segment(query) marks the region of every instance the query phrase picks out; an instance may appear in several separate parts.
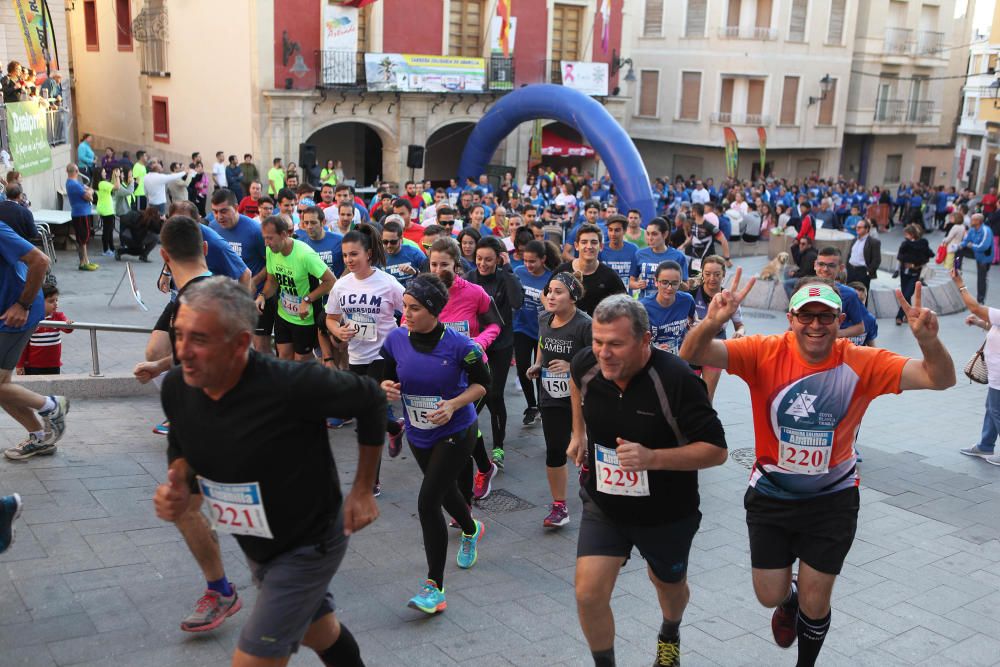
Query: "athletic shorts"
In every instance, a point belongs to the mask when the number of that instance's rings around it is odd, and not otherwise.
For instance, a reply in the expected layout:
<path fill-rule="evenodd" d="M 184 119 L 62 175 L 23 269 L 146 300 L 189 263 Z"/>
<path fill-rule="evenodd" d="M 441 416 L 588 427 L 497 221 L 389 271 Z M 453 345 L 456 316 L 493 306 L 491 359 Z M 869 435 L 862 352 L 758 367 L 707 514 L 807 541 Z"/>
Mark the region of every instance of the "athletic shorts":
<path fill-rule="evenodd" d="M 72 216 L 71 221 L 75 237 L 78 245 L 82 246 L 86 246 L 91 236 L 91 216 Z"/>
<path fill-rule="evenodd" d="M 171 323 L 177 308 L 177 301 L 171 301 L 167 303 L 156 322 L 153 328 L 154 331 L 161 331 L 169 333 Z"/>
<path fill-rule="evenodd" d="M 858 487 L 853 487 L 836 492 L 802 500 L 786 500 L 768 497 L 751 488 L 747 490 L 744 500 L 747 517 L 752 567 L 762 569 L 783 569 L 792 565 L 797 558 L 819 572 L 835 575 L 839 574 L 855 537 L 860 500 Z"/>
<path fill-rule="evenodd" d="M 16 366 L 22 353 L 29 341 L 34 330 L 33 328 L 22 332 L 0 332 L 0 370 L 13 370 Z"/>
<path fill-rule="evenodd" d="M 311 354 L 318 344 L 317 335 L 317 330 L 314 324 L 299 325 L 291 323 L 279 316 L 274 319 L 274 328 L 275 344 L 292 344 L 295 353 L 301 355 Z"/>
<path fill-rule="evenodd" d="M 321 543 L 292 549 L 273 558 L 263 565 L 247 558 L 247 564 L 258 592 L 254 607 L 241 630 L 238 646 L 243 652 L 262 658 L 282 658 L 295 653 L 310 625 L 335 610 L 334 599 L 328 588 L 347 551 L 348 539 L 343 533 L 343 518 L 342 513 L 333 524 L 325 539 Z"/>
<path fill-rule="evenodd" d="M 701 513 L 699 512 L 676 521 L 657 525 L 632 525 L 612 520 L 602 511 L 585 489 L 581 488 L 579 495 L 584 504 L 578 540 L 577 558 L 588 556 L 610 556 L 621 557 L 624 565 L 630 557 L 633 547 L 637 549 L 657 578 L 667 583 L 678 583 L 686 577 L 689 554 L 693 539 L 700 525 Z"/>
<path fill-rule="evenodd" d="M 278 297 L 276 295 L 266 300 L 264 310 L 259 316 L 254 334 L 258 336 L 271 336 L 274 331 L 274 327 L 277 314 Z"/>

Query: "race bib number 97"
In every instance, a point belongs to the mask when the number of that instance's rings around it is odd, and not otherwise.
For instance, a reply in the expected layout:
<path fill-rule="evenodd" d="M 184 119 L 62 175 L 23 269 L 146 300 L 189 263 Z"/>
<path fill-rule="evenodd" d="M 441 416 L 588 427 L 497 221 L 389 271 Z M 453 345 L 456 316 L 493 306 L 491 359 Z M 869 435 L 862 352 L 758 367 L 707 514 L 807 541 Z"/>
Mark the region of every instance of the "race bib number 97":
<path fill-rule="evenodd" d="M 565 372 L 559 373 L 550 371 L 546 368 L 542 368 L 541 373 L 541 378 L 542 386 L 548 395 L 552 398 L 566 398 L 570 397 L 570 383 L 569 372 Z"/>
<path fill-rule="evenodd" d="M 356 339 L 363 341 L 372 342 L 377 340 L 377 328 L 375 318 L 365 314 L 355 313 L 346 315 L 347 324 L 356 331 Z"/>
<path fill-rule="evenodd" d="M 423 430 L 430 430 L 436 428 L 436 425 L 431 422 L 427 415 L 438 409 L 438 405 L 442 401 L 442 397 L 438 396 L 427 396 L 405 395 L 402 396 L 404 406 L 410 425 L 415 428 Z"/>
<path fill-rule="evenodd" d="M 600 492 L 612 495 L 635 496 L 650 496 L 647 471 L 633 472 L 626 472 L 621 467 L 615 450 L 595 443 L 596 490 Z"/>
<path fill-rule="evenodd" d="M 832 452 L 834 435 L 833 431 L 806 430 L 789 428 L 782 426 L 779 433 L 779 457 L 778 466 L 792 473 L 807 475 L 816 475 L 828 473 Z"/>
<path fill-rule="evenodd" d="M 231 484 L 218 483 L 199 476 L 198 481 L 202 493 L 209 507 L 210 522 L 215 530 L 235 535 L 240 535 L 271 539 L 273 536 L 268 524 L 258 482 Z"/>

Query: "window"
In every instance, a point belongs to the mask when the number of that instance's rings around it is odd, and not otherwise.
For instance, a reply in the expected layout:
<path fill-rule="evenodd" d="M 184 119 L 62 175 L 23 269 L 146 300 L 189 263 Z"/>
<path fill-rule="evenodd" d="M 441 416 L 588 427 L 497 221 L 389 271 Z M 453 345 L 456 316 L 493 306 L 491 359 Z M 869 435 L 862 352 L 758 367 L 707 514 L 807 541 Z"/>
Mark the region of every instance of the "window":
<path fill-rule="evenodd" d="M 640 88 L 638 116 L 657 117 L 658 111 L 659 72 L 654 70 L 642 70 L 640 73 Z"/>
<path fill-rule="evenodd" d="M 728 118 L 732 113 L 733 101 L 735 85 L 735 80 L 731 78 L 723 78 L 722 82 L 720 98 L 720 108 L 719 106 L 720 115 L 724 116 L 723 121 L 728 123 Z"/>
<path fill-rule="evenodd" d="M 162 143 L 170 143 L 168 98 L 153 96 L 152 101 L 153 135 L 154 141 Z"/>
<path fill-rule="evenodd" d="M 658 37 L 662 36 L 663 19 L 663 0 L 646 0 L 644 17 L 643 32 L 643 37 Z"/>
<path fill-rule="evenodd" d="M 684 37 L 704 37 L 706 28 L 707 18 L 707 0 L 688 0 L 687 5 L 686 20 Z"/>
<path fill-rule="evenodd" d="M 969 149 L 977 151 L 981 150 L 982 146 L 983 136 L 970 136 L 968 144 Z"/>
<path fill-rule="evenodd" d="M 756 10 L 755 27 L 763 29 L 771 27 L 772 9 L 772 0 L 758 0 Z"/>
<path fill-rule="evenodd" d="M 96 0 L 84 0 L 83 6 L 86 50 L 91 51 L 99 50 L 99 39 L 97 19 Z"/>
<path fill-rule="evenodd" d="M 748 81 L 747 102 L 747 107 L 746 111 L 748 117 L 746 122 L 750 124 L 763 124 L 762 120 L 763 100 L 765 83 L 765 79 L 751 79 Z"/>
<path fill-rule="evenodd" d="M 742 1 L 740 0 L 728 0 L 728 6 L 726 26 L 730 28 L 738 28 L 740 24 L 740 17 Z"/>
<path fill-rule="evenodd" d="M 992 74 L 996 72 L 998 59 L 998 54 L 989 54 L 988 56 L 986 70 L 987 73 Z"/>
<path fill-rule="evenodd" d="M 481 57 L 484 51 L 482 42 L 484 5 L 483 0 L 450 0 L 449 13 L 449 55 L 456 56 Z"/>
<path fill-rule="evenodd" d="M 893 183 L 897 183 L 900 181 L 902 161 L 902 154 L 894 154 L 886 156 L 885 182 Z"/>
<path fill-rule="evenodd" d="M 682 78 L 681 101 L 679 118 L 685 120 L 698 120 L 700 113 L 701 73 L 697 72 L 682 72 Z"/>
<path fill-rule="evenodd" d="M 976 116 L 977 111 L 975 102 L 975 98 L 969 97 L 965 97 L 965 113 L 966 117 L 973 118 Z"/>
<path fill-rule="evenodd" d="M 133 51 L 133 42 L 131 26 L 131 17 L 130 0 L 114 0 L 114 12 L 116 24 L 116 40 L 118 51 Z"/>
<path fill-rule="evenodd" d="M 805 37 L 808 4 L 808 0 L 792 0 L 791 13 L 788 36 L 787 41 L 794 42 L 805 42 Z"/>
<path fill-rule="evenodd" d="M 833 79 L 831 83 L 830 89 L 825 98 L 820 103 L 818 125 L 833 125 L 833 118 L 837 95 L 837 80 Z"/>
<path fill-rule="evenodd" d="M 780 114 L 780 125 L 797 125 L 797 108 L 798 92 L 800 79 L 796 76 L 785 76 L 783 86 Z"/>
<path fill-rule="evenodd" d="M 561 61 L 576 61 L 580 57 L 581 47 L 581 34 L 583 30 L 583 15 L 584 7 L 571 5 L 555 4 L 553 8 L 551 64 L 551 81 L 561 81 Z"/>
<path fill-rule="evenodd" d="M 846 9 L 846 0 L 831 0 L 831 5 L 826 44 L 839 45 L 843 43 Z"/>

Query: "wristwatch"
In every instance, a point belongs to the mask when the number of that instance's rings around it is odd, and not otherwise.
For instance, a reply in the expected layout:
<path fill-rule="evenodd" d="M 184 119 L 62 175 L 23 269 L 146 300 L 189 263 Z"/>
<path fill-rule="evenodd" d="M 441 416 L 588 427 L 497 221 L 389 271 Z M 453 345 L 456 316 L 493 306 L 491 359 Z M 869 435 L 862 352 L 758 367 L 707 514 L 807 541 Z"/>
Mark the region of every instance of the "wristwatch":
<path fill-rule="evenodd" d="M 303 301 L 306 303 L 311 303 L 312 301 L 311 297 L 308 295 L 307 295 L 303 297 Z"/>
<path fill-rule="evenodd" d="M 29 302 L 28 304 L 22 303 L 24 302 L 16 301 L 17 305 L 19 305 L 26 311 L 30 311 L 31 309 L 32 304 Z"/>

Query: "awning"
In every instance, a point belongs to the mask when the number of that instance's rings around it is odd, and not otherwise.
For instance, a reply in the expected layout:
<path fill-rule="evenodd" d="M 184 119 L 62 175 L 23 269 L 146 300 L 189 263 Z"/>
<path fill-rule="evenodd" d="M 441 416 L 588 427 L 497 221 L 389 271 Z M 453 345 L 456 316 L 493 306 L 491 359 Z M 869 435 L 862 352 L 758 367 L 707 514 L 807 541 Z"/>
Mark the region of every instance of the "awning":
<path fill-rule="evenodd" d="M 570 140 L 557 134 L 547 128 L 543 128 L 542 133 L 542 155 L 547 156 L 568 157 L 572 156 L 587 157 L 591 157 L 595 155 L 594 149 L 590 147 Z"/>

